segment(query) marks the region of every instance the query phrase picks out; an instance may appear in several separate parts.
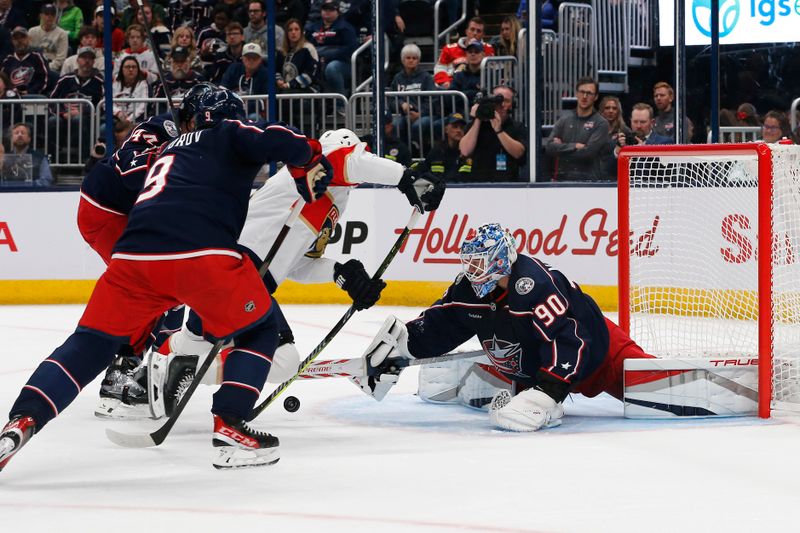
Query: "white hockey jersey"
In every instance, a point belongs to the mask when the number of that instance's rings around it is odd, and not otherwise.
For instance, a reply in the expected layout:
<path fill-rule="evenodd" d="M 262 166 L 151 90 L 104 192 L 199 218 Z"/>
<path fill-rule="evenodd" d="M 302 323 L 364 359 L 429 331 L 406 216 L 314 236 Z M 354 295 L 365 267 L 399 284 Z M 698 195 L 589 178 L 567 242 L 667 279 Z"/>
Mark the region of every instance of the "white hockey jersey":
<path fill-rule="evenodd" d="M 346 206 L 351 189 L 361 183 L 371 183 L 395 186 L 400 180 L 405 168 L 400 164 L 368 152 L 365 143 L 360 142 L 353 146 L 342 146 L 338 143 L 332 146 L 322 146 L 324 153 L 333 167 L 335 175 L 324 196 L 310 204 L 305 205 L 270 265 L 269 271 L 278 286 L 286 278 L 303 283 L 317 283 L 333 281 L 334 260 L 321 257 L 337 223 Z M 301 198 L 288 169 L 283 168 L 274 175 L 250 198 L 247 218 L 238 242 L 255 252 L 263 261 L 287 218 L 292 207 Z"/>

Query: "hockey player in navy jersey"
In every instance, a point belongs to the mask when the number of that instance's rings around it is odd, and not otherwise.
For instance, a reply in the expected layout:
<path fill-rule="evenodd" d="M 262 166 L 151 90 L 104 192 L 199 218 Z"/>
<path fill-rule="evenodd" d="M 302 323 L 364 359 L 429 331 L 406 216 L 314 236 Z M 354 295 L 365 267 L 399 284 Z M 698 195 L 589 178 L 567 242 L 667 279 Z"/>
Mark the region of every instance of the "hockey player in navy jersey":
<path fill-rule="evenodd" d="M 277 329 L 271 309 L 271 299 L 250 259 L 239 251 L 236 242 L 246 217 L 247 203 L 254 178 L 265 162 L 285 161 L 302 197 L 309 203 L 323 193 L 333 175 L 318 143 L 279 123 L 258 127 L 241 121 L 245 109 L 240 97 L 223 88 L 202 95 L 188 131 L 169 143 L 149 169 L 143 189 L 130 213 L 128 225 L 115 246 L 108 268 L 98 281 L 76 331 L 34 371 L 10 410 L 10 420 L 0 432 L 0 468 L 4 467 L 22 446 L 73 401 L 82 388 L 107 367 L 122 344 L 144 343 L 152 317 L 182 302 L 192 306 L 203 319 L 205 333 L 209 339 L 233 338 L 235 348 L 226 360 L 224 381 L 213 397 L 213 445 L 216 452 L 214 467 L 225 468 L 272 464 L 278 460 L 278 438 L 250 429 L 243 420 L 255 403 L 269 371 L 277 340 Z"/>
<path fill-rule="evenodd" d="M 499 428 L 514 431 L 532 431 L 560 425 L 563 414 L 562 402 L 571 391 L 593 397 L 604 391 L 622 400 L 623 359 L 649 357 L 620 327 L 604 317 L 594 300 L 561 273 L 532 257 L 517 254 L 514 238 L 498 224 L 486 224 L 468 236 L 460 248 L 462 271 L 443 296 L 417 318 L 405 324 L 395 317 L 389 317 L 365 353 L 371 367 L 380 371 L 387 368 L 392 358 L 432 357 L 449 352 L 474 336 L 478 337 L 484 351 L 496 370 L 513 382 L 517 390 L 526 389 L 514 396 L 502 388 L 494 398 L 490 407 L 490 419 Z M 360 380 L 361 389 L 380 400 L 397 378 L 394 373 L 379 373 L 378 377 Z"/>

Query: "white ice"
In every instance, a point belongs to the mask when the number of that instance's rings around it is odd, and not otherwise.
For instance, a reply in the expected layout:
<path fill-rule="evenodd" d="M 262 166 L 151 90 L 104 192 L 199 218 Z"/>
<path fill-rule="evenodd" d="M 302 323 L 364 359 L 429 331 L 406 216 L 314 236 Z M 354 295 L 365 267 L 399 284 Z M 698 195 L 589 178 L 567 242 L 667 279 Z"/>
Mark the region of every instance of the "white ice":
<path fill-rule="evenodd" d="M 107 440 L 103 429 L 112 423 L 93 416 L 100 378 L 86 388 L 70 408 L 30 441 L 0 475 L 0 532 L 221 532 L 242 530 L 272 532 L 309 531 L 481 531 L 501 532 L 800 531 L 800 421 L 791 417 L 652 422 L 624 420 L 620 403 L 609 397 L 568 399 L 563 426 L 530 435 L 492 431 L 486 414 L 456 406 L 435 406 L 416 398 L 416 371 L 407 368 L 398 385 L 382 403 L 373 401 L 344 379 L 311 380 L 293 384 L 288 392 L 302 400 L 299 412 L 287 413 L 278 405 L 267 410 L 254 425 L 281 438 L 281 461 L 273 467 L 221 472 L 211 468 L 210 413 L 211 387 L 201 387 L 166 442 L 158 448 L 135 450 L 118 448 Z M 83 306 L 0 306 L 0 338 L 4 339 L 0 364 L 0 410 L 8 410 L 33 368 L 72 332 Z M 380 307 L 357 314 L 319 359 L 357 357 L 389 312 L 410 319 L 416 309 Z M 309 352 L 344 312 L 342 306 L 285 306 L 302 355 Z M 115 429 L 134 431 L 153 428 L 152 423 L 115 422 Z"/>

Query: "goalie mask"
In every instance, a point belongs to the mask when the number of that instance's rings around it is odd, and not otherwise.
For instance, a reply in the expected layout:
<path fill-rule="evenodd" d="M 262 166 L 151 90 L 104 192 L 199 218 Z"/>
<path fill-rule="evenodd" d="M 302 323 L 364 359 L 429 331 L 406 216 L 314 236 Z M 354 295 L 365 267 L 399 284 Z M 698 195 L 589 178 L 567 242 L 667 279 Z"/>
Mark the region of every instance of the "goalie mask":
<path fill-rule="evenodd" d="M 494 289 L 499 279 L 510 274 L 512 266 L 517 257 L 516 244 L 512 235 L 495 222 L 481 226 L 476 232 L 470 232 L 460 248 L 460 258 L 464 275 L 470 282 L 477 296 L 482 298 Z"/>

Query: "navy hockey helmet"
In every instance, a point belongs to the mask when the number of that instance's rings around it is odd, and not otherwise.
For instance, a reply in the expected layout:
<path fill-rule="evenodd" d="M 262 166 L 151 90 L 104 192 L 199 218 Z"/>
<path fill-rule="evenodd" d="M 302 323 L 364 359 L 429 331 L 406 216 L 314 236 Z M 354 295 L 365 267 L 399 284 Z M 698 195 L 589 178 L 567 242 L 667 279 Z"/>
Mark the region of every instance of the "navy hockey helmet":
<path fill-rule="evenodd" d="M 240 97 L 235 93 L 225 88 L 219 88 L 205 93 L 199 97 L 194 116 L 196 130 L 208 128 L 213 126 L 219 122 L 226 119 L 234 119 L 243 120 L 246 115 L 244 103 Z"/>
<path fill-rule="evenodd" d="M 219 89 L 217 85 L 205 82 L 201 82 L 193 86 L 186 92 L 181 101 L 178 111 L 178 117 L 181 123 L 187 123 L 195 116 L 200 97 L 208 92 Z"/>

